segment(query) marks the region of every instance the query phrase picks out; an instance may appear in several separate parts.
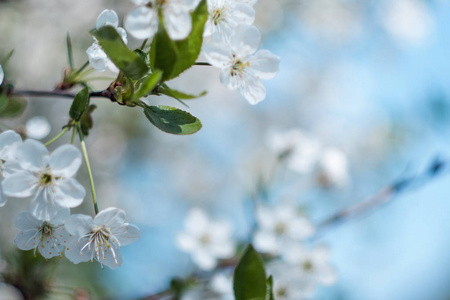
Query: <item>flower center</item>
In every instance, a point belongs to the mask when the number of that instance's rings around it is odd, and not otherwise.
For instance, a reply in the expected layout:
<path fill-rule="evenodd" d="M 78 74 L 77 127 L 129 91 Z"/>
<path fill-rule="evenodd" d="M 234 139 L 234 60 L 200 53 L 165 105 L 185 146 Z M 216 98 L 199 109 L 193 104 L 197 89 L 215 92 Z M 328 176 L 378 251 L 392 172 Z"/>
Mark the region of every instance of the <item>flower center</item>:
<path fill-rule="evenodd" d="M 286 229 L 286 224 L 282 222 L 278 223 L 275 227 L 275 230 L 278 235 L 281 235 L 285 233 L 287 228 Z"/>
<path fill-rule="evenodd" d="M 303 264 L 302 266 L 304 271 L 311 271 L 313 268 L 313 264 L 310 260 L 306 260 Z"/>
<path fill-rule="evenodd" d="M 286 297 L 288 295 L 288 291 L 287 287 L 280 287 L 276 292 L 277 297 Z"/>
<path fill-rule="evenodd" d="M 53 234 L 53 226 L 52 226 L 48 223 L 45 220 L 42 225 L 39 229 L 42 235 L 41 239 L 42 241 L 46 238 L 44 237 L 47 236 L 51 237 Z"/>
<path fill-rule="evenodd" d="M 214 9 L 210 11 L 210 14 L 214 23 L 215 27 L 216 26 L 225 18 L 225 13 L 224 15 L 225 9 L 226 8 L 222 6 Z"/>
<path fill-rule="evenodd" d="M 211 238 L 209 234 L 204 234 L 200 239 L 200 243 L 204 245 L 206 245 L 210 243 L 211 242 Z"/>
<path fill-rule="evenodd" d="M 250 66 L 250 64 L 249 62 L 245 62 L 239 58 L 235 58 L 237 57 L 233 54 L 233 61 L 231 69 L 231 76 L 242 76 L 244 72 L 244 69 Z"/>
<path fill-rule="evenodd" d="M 43 173 L 41 176 L 41 177 L 40 181 L 42 185 L 47 185 L 51 184 L 53 180 L 53 176 L 51 174 L 47 173 Z"/>
<path fill-rule="evenodd" d="M 111 252 L 114 260 L 117 265 L 119 264 L 114 249 L 118 249 L 120 247 L 120 243 L 112 235 L 109 228 L 104 225 L 102 226 L 95 226 L 91 232 L 86 234 L 79 239 L 88 238 L 88 242 L 84 245 L 80 251 L 81 255 L 84 256 L 83 251 L 87 248 L 91 253 L 91 261 L 93 261 L 94 257 L 98 260 L 103 268 L 103 261 L 106 260 L 106 255 L 109 249 Z"/>

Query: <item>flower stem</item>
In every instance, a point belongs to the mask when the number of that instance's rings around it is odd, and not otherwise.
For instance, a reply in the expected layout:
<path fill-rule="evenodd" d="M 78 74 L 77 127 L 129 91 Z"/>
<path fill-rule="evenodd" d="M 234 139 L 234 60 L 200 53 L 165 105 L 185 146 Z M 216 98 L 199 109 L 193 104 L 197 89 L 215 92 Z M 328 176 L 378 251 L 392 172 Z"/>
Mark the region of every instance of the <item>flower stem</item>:
<path fill-rule="evenodd" d="M 71 139 L 71 144 L 75 143 L 74 142 L 75 136 L 77 131 L 77 127 L 75 125 L 73 128 L 73 131 Z"/>
<path fill-rule="evenodd" d="M 78 131 L 80 135 L 80 141 L 83 154 L 88 172 L 90 181 L 92 195 L 95 214 L 98 214 L 99 211 L 97 201 L 93 177 L 90 165 L 87 151 L 83 136 L 81 132 L 80 128 L 78 128 Z"/>
<path fill-rule="evenodd" d="M 56 136 L 52 139 L 46 143 L 45 142 L 45 146 L 49 146 L 50 145 L 64 135 L 64 134 L 71 128 L 67 127 L 65 128 Z"/>

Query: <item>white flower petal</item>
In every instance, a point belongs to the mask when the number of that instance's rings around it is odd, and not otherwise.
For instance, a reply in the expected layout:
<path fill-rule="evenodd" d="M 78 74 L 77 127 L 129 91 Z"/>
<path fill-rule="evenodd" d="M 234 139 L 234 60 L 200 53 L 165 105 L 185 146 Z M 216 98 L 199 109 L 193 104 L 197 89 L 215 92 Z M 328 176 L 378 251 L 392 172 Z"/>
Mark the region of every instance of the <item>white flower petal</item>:
<path fill-rule="evenodd" d="M 245 81 L 245 82 L 240 84 L 239 88 L 239 92 L 243 95 L 250 104 L 255 105 L 263 100 L 266 96 L 266 89 L 264 85 L 260 79 L 256 77 L 248 75 Z"/>
<path fill-rule="evenodd" d="M 124 25 L 126 31 L 136 38 L 139 39 L 143 39 L 152 38 L 158 29 L 159 21 L 157 11 L 156 9 L 151 9 L 147 7 L 141 6 L 131 11 L 125 20 Z"/>
<path fill-rule="evenodd" d="M 90 232 L 91 232 L 92 229 L 94 225 L 92 217 L 85 215 L 79 214 L 75 214 L 66 219 L 65 226 L 68 232 L 78 237 L 80 237 Z"/>
<path fill-rule="evenodd" d="M 3 160 L 11 159 L 12 155 L 11 154 L 12 151 L 15 151 L 16 147 L 20 145 L 22 143 L 22 139 L 19 134 L 11 130 L 3 131 L 0 135 L 0 158 Z"/>
<path fill-rule="evenodd" d="M 250 5 L 245 3 L 239 2 L 234 5 L 230 18 L 232 21 L 238 24 L 247 25 L 252 25 L 255 19 L 255 12 L 254 8 Z"/>
<path fill-rule="evenodd" d="M 101 48 L 99 44 L 95 42 L 87 49 L 86 54 L 88 55 L 89 61 L 90 66 L 96 70 L 100 72 L 102 72 L 106 70 L 106 66 L 109 59 L 106 54 Z"/>
<path fill-rule="evenodd" d="M 75 238 L 73 239 L 67 243 L 65 251 L 65 255 L 67 259 L 72 262 L 72 263 L 77 264 L 81 262 L 86 262 L 90 260 L 92 256 L 88 254 L 87 247 L 84 250 L 82 254 L 80 250 L 84 247 L 87 242 L 87 238 L 86 238 L 79 240 Z"/>
<path fill-rule="evenodd" d="M 82 162 L 82 155 L 80 151 L 76 147 L 72 145 L 67 144 L 59 147 L 50 155 L 49 164 L 51 168 L 53 175 L 57 177 L 71 177 L 75 175 L 80 166 Z"/>
<path fill-rule="evenodd" d="M 3 82 L 4 78 L 4 71 L 1 65 L 0 66 L 0 86 Z"/>
<path fill-rule="evenodd" d="M 62 179 L 58 181 L 55 187 L 55 191 L 54 200 L 59 206 L 67 208 L 72 208 L 81 205 L 86 194 L 85 188 L 73 178 L 68 178 L 66 179 Z"/>
<path fill-rule="evenodd" d="M 56 215 L 58 211 L 61 207 L 55 202 L 55 196 L 56 198 L 55 191 L 51 188 L 40 188 L 34 198 L 31 204 L 31 211 L 38 219 L 43 220 L 49 220 Z"/>
<path fill-rule="evenodd" d="M 206 59 L 212 65 L 223 69 L 230 66 L 233 58 L 233 54 L 231 50 L 224 42 L 215 39 L 211 39 L 205 42 L 202 49 Z"/>
<path fill-rule="evenodd" d="M 58 209 L 55 215 L 51 217 L 50 221 L 53 224 L 63 225 L 65 221 L 70 215 L 70 209 L 61 207 L 62 208 Z"/>
<path fill-rule="evenodd" d="M 151 1 L 149 0 L 133 0 L 131 1 L 137 5 L 144 5 L 148 3 L 149 2 Z"/>
<path fill-rule="evenodd" d="M 115 269 L 123 264 L 123 257 L 120 248 L 116 248 L 112 247 L 106 248 L 106 245 L 104 250 L 104 256 L 100 255 L 99 261 L 101 264 L 106 266 L 114 270 Z"/>
<path fill-rule="evenodd" d="M 199 242 L 197 238 L 195 238 L 188 234 L 184 233 L 177 234 L 176 241 L 178 248 L 186 252 L 192 252 L 197 250 L 199 246 Z"/>
<path fill-rule="evenodd" d="M 234 53 L 239 57 L 245 57 L 254 53 L 255 53 L 259 46 L 261 39 L 261 33 L 255 26 L 242 25 L 237 27 L 235 34 L 231 37 L 230 41 L 230 45 Z"/>
<path fill-rule="evenodd" d="M 208 217 L 204 211 L 202 209 L 198 208 L 194 208 L 189 211 L 185 221 L 185 227 L 187 232 L 193 235 L 199 236 L 204 234 L 209 228 L 210 222 Z"/>
<path fill-rule="evenodd" d="M 41 170 L 47 166 L 48 160 L 48 151 L 46 147 L 40 142 L 32 139 L 28 139 L 19 146 L 17 150 L 17 158 L 20 165 L 23 169 L 35 172 Z"/>
<path fill-rule="evenodd" d="M 14 241 L 17 247 L 22 250 L 29 250 L 35 248 L 37 244 L 38 245 L 39 241 L 39 237 L 37 229 L 33 230 L 31 230 L 23 231 L 19 233 Z"/>
<path fill-rule="evenodd" d="M 210 253 L 214 254 L 216 257 L 221 258 L 223 259 L 232 257 L 235 253 L 235 246 L 234 242 L 230 239 L 225 241 L 218 243 L 213 244 L 209 247 Z"/>
<path fill-rule="evenodd" d="M 98 16 L 96 24 L 96 28 L 99 29 L 104 26 L 109 25 L 114 27 L 117 28 L 119 23 L 119 18 L 117 14 L 114 10 L 106 9 Z"/>
<path fill-rule="evenodd" d="M 185 9 L 189 11 L 195 9 L 198 5 L 200 1 L 201 0 L 182 0 L 176 5 L 179 5 L 183 7 Z"/>
<path fill-rule="evenodd" d="M 205 251 L 198 251 L 193 254 L 192 258 L 195 264 L 197 264 L 199 268 L 206 271 L 210 271 L 214 269 L 217 265 L 217 261 L 215 257 L 214 257 L 209 253 Z"/>
<path fill-rule="evenodd" d="M 24 230 L 39 228 L 42 222 L 42 220 L 38 220 L 31 212 L 25 211 L 20 213 L 19 213 L 14 220 L 14 223 L 17 228 L 23 231 Z"/>
<path fill-rule="evenodd" d="M 39 182 L 37 177 L 34 176 L 31 172 L 25 171 L 19 171 L 11 175 L 4 179 L 2 182 L 3 193 L 8 196 L 20 198 L 24 198 L 33 195 Z"/>
<path fill-rule="evenodd" d="M 166 28 L 167 32 L 171 39 L 175 40 L 179 40 L 183 39 L 187 37 L 191 31 L 192 27 L 192 19 L 190 14 L 188 10 L 187 10 L 182 7 L 175 5 L 170 5 L 163 10 L 164 23 Z"/>
<path fill-rule="evenodd" d="M 227 68 L 223 68 L 220 73 L 220 79 L 221 83 L 229 89 L 234 90 L 238 89 L 241 83 L 240 82 L 240 78 L 239 78 L 236 76 L 232 76 L 232 71 L 231 67 L 225 67 Z"/>
<path fill-rule="evenodd" d="M 278 242 L 276 237 L 272 232 L 264 231 L 257 231 L 254 236 L 253 241 L 253 245 L 258 251 L 266 253 L 270 253 L 277 254 L 279 250 L 279 247 Z"/>
<path fill-rule="evenodd" d="M 119 27 L 116 29 L 117 31 L 121 36 L 121 37 L 125 44 L 128 44 L 127 33 L 125 29 L 121 27 Z"/>
<path fill-rule="evenodd" d="M 134 225 L 126 223 L 121 226 L 113 231 L 112 232 L 112 233 L 116 239 L 117 238 L 121 246 L 129 245 L 130 244 L 137 241 L 140 237 L 140 231 L 138 227 Z"/>
<path fill-rule="evenodd" d="M 124 224 L 126 217 L 126 213 L 121 209 L 111 207 L 103 210 L 98 213 L 94 219 L 94 224 L 98 226 L 100 226 L 104 225 L 113 229 L 117 228 Z"/>
<path fill-rule="evenodd" d="M 323 284 L 330 285 L 334 284 L 335 283 L 337 279 L 337 275 L 335 271 L 332 267 L 328 266 L 320 266 L 316 272 L 316 276 L 318 281 Z"/>
<path fill-rule="evenodd" d="M 249 58 L 250 67 L 255 75 L 256 74 L 259 78 L 264 79 L 270 79 L 274 77 L 278 73 L 280 58 L 271 52 L 267 50 L 259 50 L 255 55 Z"/>

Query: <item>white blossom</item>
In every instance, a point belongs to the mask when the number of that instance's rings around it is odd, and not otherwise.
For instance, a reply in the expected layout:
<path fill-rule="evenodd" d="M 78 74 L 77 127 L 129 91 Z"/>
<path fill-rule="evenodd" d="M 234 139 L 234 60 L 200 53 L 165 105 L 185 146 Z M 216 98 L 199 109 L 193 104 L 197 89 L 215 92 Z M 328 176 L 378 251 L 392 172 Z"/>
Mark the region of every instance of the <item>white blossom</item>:
<path fill-rule="evenodd" d="M 190 13 L 198 4 L 200 0 L 133 0 L 133 2 L 139 6 L 132 10 L 126 18 L 124 24 L 127 31 L 137 39 L 151 39 L 158 29 L 159 23 L 158 10 L 161 8 L 165 27 L 170 38 L 174 40 L 180 40 L 186 38 L 192 30 L 192 21 Z"/>
<path fill-rule="evenodd" d="M 78 206 L 81 204 L 85 196 L 85 189 L 73 178 L 82 163 L 81 153 L 77 148 L 72 145 L 62 145 L 50 154 L 45 146 L 41 143 L 34 140 L 28 139 L 16 149 L 17 161 L 21 169 L 11 175 L 6 177 L 2 184 L 3 190 L 6 195 L 19 198 L 25 198 L 33 196 L 31 210 L 36 217 L 42 219 L 47 219 L 54 215 L 60 207 L 70 208 Z"/>
<path fill-rule="evenodd" d="M 329 264 L 329 249 L 322 245 L 311 248 L 305 248 L 298 245 L 298 246 L 290 248 L 290 251 L 285 254 L 285 259 L 292 269 L 291 273 L 297 284 L 297 288 L 301 287 L 304 298 L 311 297 L 315 290 L 317 284 L 331 285 L 335 283 L 337 279 L 337 276 L 334 270 Z"/>
<path fill-rule="evenodd" d="M 267 274 L 273 276 L 273 294 L 275 299 L 280 300 L 300 300 L 308 298 L 312 294 L 310 282 L 305 281 L 299 276 L 299 272 L 289 264 L 282 262 L 276 262 L 274 263 L 270 263 L 266 266 L 266 270 Z"/>
<path fill-rule="evenodd" d="M 282 254 L 294 244 L 299 243 L 312 235 L 315 231 L 315 229 L 311 222 L 305 217 L 299 214 L 298 209 L 296 206 L 289 202 L 284 202 L 274 207 L 268 206 L 261 206 L 257 207 L 256 213 L 258 228 L 254 236 L 253 242 L 254 248 L 261 252 L 273 254 L 275 255 Z"/>
<path fill-rule="evenodd" d="M 211 270 L 216 267 L 218 259 L 224 259 L 232 257 L 235 252 L 235 244 L 232 238 L 231 226 L 228 222 L 216 221 L 210 220 L 204 211 L 198 208 L 190 210 L 185 220 L 185 226 L 184 231 L 177 235 L 177 244 L 180 249 L 191 254 L 194 262 L 203 270 Z"/>
<path fill-rule="evenodd" d="M 27 138 L 30 138 L 39 140 L 44 138 L 47 137 L 51 130 L 51 126 L 49 122 L 46 117 L 40 116 L 35 116 L 27 120 L 27 121 L 25 125 Z"/>
<path fill-rule="evenodd" d="M 88 48 L 86 52 L 88 56 L 90 66 L 96 70 L 102 72 L 108 68 L 113 72 L 118 72 L 118 69 L 108 57 L 94 37 L 94 43 Z M 128 43 L 126 31 L 122 28 L 118 26 L 119 22 L 119 18 L 116 12 L 112 10 L 106 9 L 98 16 L 96 24 L 96 28 L 99 29 L 104 26 L 113 26 L 121 36 L 125 44 Z"/>
<path fill-rule="evenodd" d="M 34 249 L 34 253 L 36 256 L 36 250 L 38 250 L 44 258 L 48 259 L 56 256 L 60 256 L 71 236 L 64 227 L 64 221 L 70 214 L 70 209 L 60 208 L 53 217 L 45 220 L 36 218 L 32 213 L 27 211 L 19 213 L 15 220 L 15 224 L 21 231 L 16 237 L 15 242 L 18 248 L 22 250 L 29 250 Z"/>
<path fill-rule="evenodd" d="M 249 25 L 253 24 L 255 17 L 255 10 L 251 5 L 241 0 L 207 0 L 209 17 L 205 25 L 204 36 L 213 36 L 213 38 L 223 39 L 227 41 L 231 36 L 238 25 Z"/>
<path fill-rule="evenodd" d="M 384 11 L 380 13 L 382 24 L 390 35 L 400 43 L 405 43 L 414 45 L 418 45 L 422 44 L 433 30 L 434 24 L 435 23 L 429 8 L 424 1 L 418 0 L 394 0 L 386 2 Z"/>
<path fill-rule="evenodd" d="M 221 68 L 220 77 L 221 82 L 231 90 L 238 90 L 248 100 L 250 104 L 256 104 L 264 99 L 266 95 L 266 88 L 260 79 L 271 79 L 277 74 L 280 60 L 280 58 L 267 50 L 257 50 L 260 43 L 261 35 L 258 29 L 253 26 L 242 25 L 238 27 L 230 39 L 229 43 L 212 39 L 205 43 L 203 50 L 205 56 L 211 65 Z"/>
<path fill-rule="evenodd" d="M 299 173 L 304 174 L 312 172 L 315 167 L 320 156 L 321 144 L 317 141 L 307 136 L 301 131 L 297 129 L 292 129 L 284 132 L 272 132 L 268 137 L 268 142 L 269 146 L 277 155 L 285 160 L 287 166 L 292 170 Z"/>
<path fill-rule="evenodd" d="M 215 275 L 211 278 L 210 285 L 210 289 L 218 296 L 214 299 L 227 300 L 234 300 L 233 281 L 231 274 L 226 274 L 222 272 L 214 274 Z"/>
<path fill-rule="evenodd" d="M 0 86 L 3 82 L 4 78 L 4 71 L 1 65 L 0 66 Z"/>
<path fill-rule="evenodd" d="M 136 226 L 125 222 L 126 216 L 125 212 L 120 209 L 111 207 L 103 210 L 96 215 L 94 219 L 90 216 L 78 214 L 79 215 L 73 215 L 66 220 L 66 228 L 74 237 L 67 245 L 65 253 L 67 258 L 72 262 L 76 264 L 83 262 L 97 260 L 100 264 L 108 267 L 114 269 L 122 265 L 123 259 L 120 248 L 136 241 L 140 238 L 140 231 Z"/>
<path fill-rule="evenodd" d="M 11 174 L 18 169 L 16 154 L 17 147 L 22 144 L 22 140 L 19 134 L 11 130 L 9 130 L 0 134 L 0 183 L 7 177 Z M 4 194 L 3 189 L 1 184 L 0 185 L 0 207 L 4 206 L 7 200 L 7 196 Z"/>
<path fill-rule="evenodd" d="M 317 177 L 320 184 L 326 187 L 330 186 L 341 187 L 345 186 L 349 183 L 350 179 L 348 171 L 348 165 L 347 158 L 344 153 L 340 150 L 333 147 L 324 149 L 322 154 L 319 160 L 318 167 L 318 173 Z"/>

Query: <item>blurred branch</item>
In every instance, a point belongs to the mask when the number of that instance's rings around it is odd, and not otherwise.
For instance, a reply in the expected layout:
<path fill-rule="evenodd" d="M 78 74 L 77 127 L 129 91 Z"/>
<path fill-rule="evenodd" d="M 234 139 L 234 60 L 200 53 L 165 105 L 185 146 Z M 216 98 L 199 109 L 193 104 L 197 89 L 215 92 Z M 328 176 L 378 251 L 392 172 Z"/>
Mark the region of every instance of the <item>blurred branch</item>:
<path fill-rule="evenodd" d="M 14 90 L 9 94 L 12 95 L 22 96 L 41 97 L 50 97 L 71 98 L 75 98 L 76 94 L 63 92 L 59 91 L 46 91 L 26 90 Z M 113 99 L 112 93 L 109 91 L 105 90 L 103 91 L 96 92 L 92 92 L 88 95 L 91 97 L 100 97 L 107 98 L 111 100 Z"/>
<path fill-rule="evenodd" d="M 432 163 L 421 173 L 417 174 L 417 175 L 399 179 L 381 190 L 376 194 L 359 203 L 356 204 L 333 215 L 317 225 L 317 233 L 310 239 L 313 240 L 319 238 L 327 231 L 332 228 L 366 214 L 390 202 L 397 196 L 409 191 L 421 188 L 437 177 L 442 174 L 448 163 L 449 162 L 437 159 Z"/>

